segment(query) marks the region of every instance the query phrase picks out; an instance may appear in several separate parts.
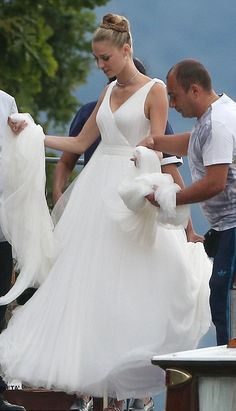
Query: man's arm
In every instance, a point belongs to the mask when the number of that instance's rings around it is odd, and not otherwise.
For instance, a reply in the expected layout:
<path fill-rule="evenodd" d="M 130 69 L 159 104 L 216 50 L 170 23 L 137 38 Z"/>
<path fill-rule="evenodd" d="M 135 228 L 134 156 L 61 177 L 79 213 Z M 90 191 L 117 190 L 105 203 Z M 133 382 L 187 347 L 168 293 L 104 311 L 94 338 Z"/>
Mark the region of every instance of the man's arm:
<path fill-rule="evenodd" d="M 163 136 L 151 135 L 140 141 L 138 145 L 146 146 L 147 147 L 154 150 L 164 152 L 175 155 L 182 156 L 186 156 L 187 154 L 188 147 L 190 135 L 189 131 L 185 133 Z"/>
<path fill-rule="evenodd" d="M 191 185 L 183 189 L 178 193 L 176 195 L 176 205 L 196 203 L 204 201 L 213 197 L 221 192 L 225 189 L 227 179 L 229 164 L 217 164 L 217 165 L 206 166 L 206 175 L 202 179 L 197 181 Z"/>
<path fill-rule="evenodd" d="M 53 178 L 53 192 L 52 190 L 53 203 L 55 204 L 61 196 L 66 186 L 66 185 L 80 155 L 79 154 L 64 152 L 62 155 L 55 168 Z M 79 134 L 87 120 L 96 106 L 96 101 L 88 103 L 81 107 L 76 114 L 71 124 L 69 132 L 69 136 L 75 136 Z"/>
<path fill-rule="evenodd" d="M 74 168 L 79 157 L 79 155 L 78 154 L 68 153 L 64 152 L 61 157 L 56 166 L 53 178 L 53 193 L 52 191 L 53 203 L 55 204 L 61 196 L 68 182 L 70 176 Z"/>
<path fill-rule="evenodd" d="M 162 172 L 166 173 L 171 174 L 175 182 L 175 183 L 179 185 L 181 189 L 184 189 L 185 185 L 182 177 L 176 165 L 177 164 L 168 164 L 164 166 L 162 166 Z M 196 233 L 193 227 L 192 220 L 190 216 L 186 229 L 185 227 L 185 229 L 187 240 L 187 241 L 192 242 L 203 242 L 203 236 L 200 235 Z"/>
<path fill-rule="evenodd" d="M 176 194 L 176 205 L 190 204 L 204 201 L 210 199 L 224 190 L 226 186 L 229 164 L 217 164 L 219 165 L 206 166 L 206 175 L 202 179 L 183 189 Z M 149 194 L 145 197 L 154 205 L 159 206 L 154 197 L 154 193 Z"/>

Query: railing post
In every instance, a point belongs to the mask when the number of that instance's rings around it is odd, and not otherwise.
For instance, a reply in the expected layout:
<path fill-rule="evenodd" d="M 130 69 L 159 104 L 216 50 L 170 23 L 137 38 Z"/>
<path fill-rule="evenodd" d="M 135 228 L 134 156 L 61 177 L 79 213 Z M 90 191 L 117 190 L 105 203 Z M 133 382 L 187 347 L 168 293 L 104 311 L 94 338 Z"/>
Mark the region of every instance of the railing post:
<path fill-rule="evenodd" d="M 231 339 L 236 338 L 236 283 L 233 283 L 233 286 L 230 292 L 230 330 L 229 335 L 230 333 L 229 339 Z"/>

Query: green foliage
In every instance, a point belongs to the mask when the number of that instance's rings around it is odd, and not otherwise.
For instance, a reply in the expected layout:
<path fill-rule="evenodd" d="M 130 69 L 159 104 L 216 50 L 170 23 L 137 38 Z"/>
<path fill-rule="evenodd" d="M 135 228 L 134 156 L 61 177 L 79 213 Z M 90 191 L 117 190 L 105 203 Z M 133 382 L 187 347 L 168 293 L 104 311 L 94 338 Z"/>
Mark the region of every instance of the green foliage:
<path fill-rule="evenodd" d="M 76 87 L 85 82 L 90 65 L 91 35 L 95 28 L 95 15 L 92 10 L 97 6 L 105 5 L 109 0 L 49 0 L 45 1 L 19 0 L 0 0 L 0 88 L 13 95 L 16 99 L 20 111 L 30 112 L 37 122 L 42 116 L 42 112 L 47 120 L 44 125 L 46 128 L 49 121 L 56 125 L 61 126 L 69 121 L 78 107 L 78 102 L 73 94 Z"/>

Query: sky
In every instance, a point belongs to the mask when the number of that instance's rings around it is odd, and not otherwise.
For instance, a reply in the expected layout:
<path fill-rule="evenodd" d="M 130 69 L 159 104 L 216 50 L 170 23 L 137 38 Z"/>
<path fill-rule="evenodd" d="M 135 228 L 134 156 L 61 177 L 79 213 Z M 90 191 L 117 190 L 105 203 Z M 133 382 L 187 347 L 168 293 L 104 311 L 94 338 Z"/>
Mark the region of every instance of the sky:
<path fill-rule="evenodd" d="M 172 65 L 185 58 L 194 58 L 201 61 L 207 68 L 211 75 L 215 91 L 219 93 L 224 92 L 236 100 L 236 47 L 235 43 L 236 35 L 236 0 L 197 0 L 112 0 L 102 7 L 97 7 L 95 11 L 98 25 L 105 13 L 111 12 L 126 16 L 130 21 L 134 47 L 134 55 L 142 60 L 150 77 L 158 77 L 165 81 L 166 74 Z M 77 90 L 76 95 L 82 104 L 92 100 L 96 100 L 106 83 L 105 75 L 98 70 L 94 62 L 86 84 Z M 169 112 L 169 119 L 175 132 L 191 130 L 195 120 L 191 119 L 184 119 L 172 108 Z M 195 205 L 191 207 L 194 225 L 197 231 L 202 234 L 209 228 L 208 224 L 201 211 L 199 205 Z M 186 157 L 181 172 L 187 185 L 191 183 L 191 179 Z"/>
<path fill-rule="evenodd" d="M 236 4 L 235 0 L 198 0 L 111 0 L 104 6 L 95 9 L 98 25 L 103 15 L 109 12 L 125 15 L 130 20 L 134 46 L 134 55 L 140 58 L 144 63 L 150 76 L 161 77 L 164 81 L 167 72 L 171 66 L 181 59 L 190 57 L 198 59 L 207 67 L 211 74 L 215 88 L 217 92 L 225 92 L 236 98 L 235 76 L 236 72 L 236 49 L 235 45 L 236 29 Z M 87 85 L 81 88 L 79 95 L 84 102 L 89 98 L 99 94 L 105 82 L 103 73 L 99 73 L 94 64 L 94 69 L 88 78 Z M 176 131 L 181 130 L 183 126 L 178 114 L 173 121 L 176 126 Z"/>

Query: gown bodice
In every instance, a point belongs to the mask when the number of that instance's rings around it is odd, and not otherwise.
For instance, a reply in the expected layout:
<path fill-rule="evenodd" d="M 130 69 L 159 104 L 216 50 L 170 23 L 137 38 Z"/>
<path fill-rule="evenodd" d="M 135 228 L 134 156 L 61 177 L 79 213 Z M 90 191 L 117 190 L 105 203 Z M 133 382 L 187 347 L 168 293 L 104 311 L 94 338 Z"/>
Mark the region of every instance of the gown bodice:
<path fill-rule="evenodd" d="M 112 112 L 110 104 L 111 94 L 116 81 L 112 82 L 109 86 L 97 114 L 97 123 L 101 134 L 103 145 L 125 145 L 134 147 L 143 138 L 149 134 L 150 126 L 150 121 L 146 117 L 144 111 L 144 107 L 147 96 L 152 86 L 156 83 L 164 84 L 160 79 L 152 79 L 131 95 L 119 108 Z"/>

